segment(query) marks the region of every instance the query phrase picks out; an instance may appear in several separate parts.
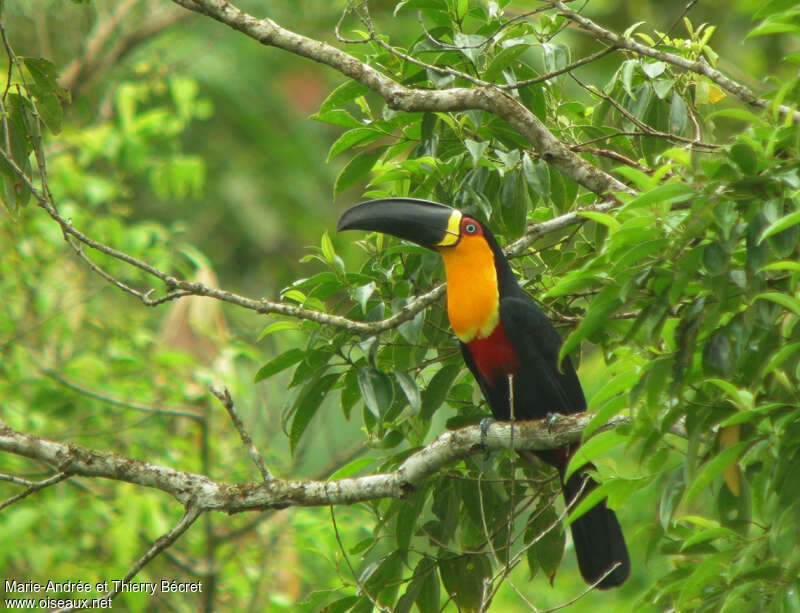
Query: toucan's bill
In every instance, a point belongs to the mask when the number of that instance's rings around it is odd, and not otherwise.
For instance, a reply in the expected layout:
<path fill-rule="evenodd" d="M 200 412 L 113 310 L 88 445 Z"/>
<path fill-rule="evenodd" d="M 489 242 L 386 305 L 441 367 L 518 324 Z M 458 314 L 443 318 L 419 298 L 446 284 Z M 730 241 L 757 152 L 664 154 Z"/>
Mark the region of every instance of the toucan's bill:
<path fill-rule="evenodd" d="M 347 210 L 341 217 L 337 226 L 337 231 L 357 229 L 385 233 L 433 249 L 455 245 L 459 239 L 459 228 L 462 215 L 460 211 L 446 205 L 424 200 L 408 198 L 388 198 L 368 201 Z"/>

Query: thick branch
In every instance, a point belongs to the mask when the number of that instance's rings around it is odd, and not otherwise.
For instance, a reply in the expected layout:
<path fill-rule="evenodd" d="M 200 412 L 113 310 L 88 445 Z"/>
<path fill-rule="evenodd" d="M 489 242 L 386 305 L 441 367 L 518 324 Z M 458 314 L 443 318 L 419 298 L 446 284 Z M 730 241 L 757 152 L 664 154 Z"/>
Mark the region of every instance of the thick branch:
<path fill-rule="evenodd" d="M 59 225 L 69 245 L 99 274 L 108 281 L 137 297 L 146 305 L 153 306 L 182 297 L 192 295 L 210 297 L 264 314 L 273 314 L 309 320 L 322 324 L 344 329 L 351 333 L 367 337 L 395 327 L 414 318 L 418 313 L 434 302 L 445 293 L 444 283 L 409 302 L 396 314 L 375 322 L 364 322 L 299 306 L 276 302 L 265 299 L 254 299 L 200 283 L 182 280 L 156 268 L 147 262 L 95 240 L 74 227 L 70 221 L 62 217 L 49 197 L 35 186 L 32 181 L 15 162 L 10 154 L 0 146 L 0 156 L 30 191 L 38 203 Z M 158 298 L 152 298 L 153 290 L 141 291 L 119 281 L 104 271 L 90 260 L 75 241 L 111 257 L 122 261 L 163 282 L 169 290 L 167 294 Z M 524 235 L 503 250 L 509 256 L 519 255 L 540 237 L 586 221 L 578 212 L 588 210 L 607 211 L 615 205 L 616 201 L 608 201 L 565 214 L 547 221 L 529 225 Z"/>
<path fill-rule="evenodd" d="M 295 506 L 317 506 L 347 504 L 381 498 L 398 498 L 407 496 L 425 480 L 452 462 L 483 451 L 480 427 L 472 426 L 442 433 L 433 442 L 409 456 L 395 471 L 332 481 L 274 479 L 264 482 L 233 483 L 215 482 L 204 476 L 71 444 L 56 442 L 18 432 L 0 422 L 0 450 L 50 463 L 58 469 L 60 474 L 111 479 L 158 489 L 171 495 L 183 504 L 190 504 L 199 511 L 214 510 L 231 513 Z M 493 422 L 488 426 L 484 448 L 495 451 L 512 448 L 516 450 L 540 450 L 558 448 L 579 440 L 592 414 L 557 416 L 552 419 L 517 422 L 513 424 L 507 422 Z M 629 422 L 627 418 L 619 416 L 608 421 L 606 428 Z"/>
<path fill-rule="evenodd" d="M 380 95 L 391 108 L 411 112 L 433 111 L 442 112 L 455 112 L 475 109 L 490 112 L 504 119 L 533 145 L 539 155 L 565 175 L 593 192 L 600 194 L 616 191 L 631 191 L 627 186 L 575 154 L 552 134 L 536 116 L 516 100 L 496 87 L 455 88 L 435 90 L 408 88 L 348 54 L 326 43 L 306 37 L 286 29 L 269 18 L 259 19 L 241 10 L 226 0 L 172 0 L 176 3 L 192 11 L 206 15 L 266 45 L 275 47 L 329 66 Z"/>

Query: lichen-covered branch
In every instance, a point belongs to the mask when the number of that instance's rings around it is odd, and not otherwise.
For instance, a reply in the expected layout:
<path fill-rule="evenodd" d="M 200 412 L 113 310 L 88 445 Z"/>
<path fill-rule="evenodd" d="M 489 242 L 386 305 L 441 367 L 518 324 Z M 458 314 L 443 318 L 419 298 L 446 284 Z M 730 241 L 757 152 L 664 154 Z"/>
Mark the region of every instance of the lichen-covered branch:
<path fill-rule="evenodd" d="M 155 306 L 171 300 L 190 295 L 210 297 L 261 313 L 279 315 L 312 321 L 324 325 L 344 329 L 353 334 L 368 337 L 396 327 L 410 320 L 444 294 L 446 286 L 442 284 L 410 301 L 400 311 L 389 317 L 373 322 L 364 322 L 295 305 L 248 297 L 200 283 L 180 279 L 157 268 L 145 261 L 95 240 L 76 228 L 58 212 L 52 197 L 37 188 L 23 170 L 18 167 L 9 153 L 0 146 L 0 156 L 11 168 L 29 190 L 39 205 L 58 223 L 67 242 L 101 277 L 141 300 L 145 305 Z M 163 282 L 168 293 L 153 299 L 153 290 L 141 291 L 111 276 L 88 258 L 81 245 L 85 246 L 123 262 Z M 588 210 L 607 211 L 617 202 L 612 200 L 565 214 L 543 222 L 529 225 L 524 235 L 505 249 L 507 256 L 519 255 L 540 237 L 586 221 L 578 212 Z"/>
<path fill-rule="evenodd" d="M 164 491 L 185 505 L 190 505 L 198 511 L 213 510 L 231 513 L 298 506 L 318 506 L 348 504 L 381 498 L 398 498 L 407 496 L 431 476 L 453 462 L 488 449 L 494 451 L 512 448 L 516 450 L 537 450 L 559 448 L 580 438 L 592 414 L 558 416 L 546 421 L 493 422 L 488 427 L 483 448 L 479 426 L 469 426 L 442 433 L 432 442 L 409 456 L 395 471 L 330 481 L 273 479 L 262 482 L 233 483 L 215 482 L 205 476 L 72 444 L 53 441 L 16 431 L 0 422 L 0 451 L 49 463 L 64 475 L 117 480 Z M 610 420 L 605 427 L 611 427 L 628 422 L 627 418 L 620 416 Z"/>
<path fill-rule="evenodd" d="M 534 114 L 507 93 L 493 86 L 459 87 L 437 90 L 406 87 L 356 58 L 324 42 L 309 38 L 284 28 L 271 19 L 254 17 L 225 0 L 172 0 L 189 10 L 206 15 L 262 43 L 327 65 L 380 95 L 392 109 L 410 112 L 434 111 L 439 112 L 453 112 L 477 109 L 487 111 L 507 121 L 516 131 L 530 142 L 541 157 L 565 175 L 591 191 L 600 194 L 618 191 L 632 191 L 627 186 L 580 157 L 554 136 Z"/>

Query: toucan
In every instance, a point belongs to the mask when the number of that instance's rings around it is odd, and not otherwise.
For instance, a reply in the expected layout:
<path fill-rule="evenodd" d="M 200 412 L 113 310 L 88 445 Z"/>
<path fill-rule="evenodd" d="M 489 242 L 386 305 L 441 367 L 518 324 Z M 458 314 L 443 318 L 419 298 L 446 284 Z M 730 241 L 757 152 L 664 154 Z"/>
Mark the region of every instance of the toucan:
<path fill-rule="evenodd" d="M 497 241 L 484 223 L 449 206 L 425 200 L 395 197 L 368 201 L 350 208 L 339 219 L 337 230 L 365 230 L 388 234 L 437 251 L 443 260 L 447 284 L 447 311 L 450 324 L 459 342 L 464 361 L 476 380 L 496 420 L 542 419 L 556 413 L 567 414 L 585 411 L 586 403 L 578 377 L 568 356 L 558 365 L 561 339 L 551 322 L 519 285 Z M 602 589 L 620 586 L 630 574 L 630 560 L 620 525 L 614 512 L 608 508 L 604 499 L 571 524 L 572 538 L 580 571 L 585 581 Z M 585 471 L 595 468 L 590 464 L 584 465 L 564 481 L 567 464 L 577 445 L 568 448 L 535 452 L 535 456 L 558 469 L 566 504 L 574 504 L 598 485 Z M 526 460 L 536 462 L 533 452 L 520 452 Z"/>

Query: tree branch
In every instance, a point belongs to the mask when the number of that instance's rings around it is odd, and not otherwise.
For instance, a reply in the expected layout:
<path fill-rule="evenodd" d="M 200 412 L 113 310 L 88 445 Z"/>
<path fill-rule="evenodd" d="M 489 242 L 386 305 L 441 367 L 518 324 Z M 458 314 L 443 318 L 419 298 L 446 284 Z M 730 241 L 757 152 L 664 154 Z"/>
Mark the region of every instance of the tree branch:
<path fill-rule="evenodd" d="M 347 504 L 381 498 L 405 498 L 428 478 L 452 462 L 487 450 L 539 450 L 559 448 L 580 439 L 583 431 L 592 418 L 591 414 L 557 415 L 552 419 L 514 422 L 491 422 L 483 446 L 480 426 L 469 426 L 442 433 L 434 441 L 410 455 L 395 471 L 330 481 L 273 479 L 264 482 L 227 483 L 213 481 L 205 476 L 76 445 L 48 440 L 16 431 L 0 421 L 0 450 L 50 463 L 63 475 L 102 478 L 131 483 L 164 491 L 185 505 L 191 505 L 199 511 L 213 510 L 231 513 L 298 506 L 317 506 Z M 603 428 L 609 428 L 629 422 L 628 418 L 618 415 L 607 422 Z"/>
<path fill-rule="evenodd" d="M 601 194 L 617 191 L 632 192 L 627 186 L 575 154 L 552 134 L 536 116 L 511 96 L 494 86 L 460 87 L 438 90 L 408 88 L 352 56 L 332 46 L 285 29 L 269 18 L 259 19 L 245 12 L 226 0 L 172 0 L 189 10 L 206 15 L 260 42 L 327 65 L 380 95 L 392 109 L 413 112 L 431 111 L 440 112 L 453 112 L 471 110 L 484 110 L 504 119 L 534 146 L 539 155 L 565 175 L 594 193 Z"/>
<path fill-rule="evenodd" d="M 604 28 L 582 15 L 570 9 L 560 0 L 545 0 L 553 7 L 558 9 L 558 13 L 581 27 L 595 36 L 608 42 L 618 48 L 627 50 L 640 55 L 654 58 L 672 65 L 706 77 L 720 87 L 749 105 L 766 109 L 771 102 L 758 96 L 746 86 L 724 75 L 719 71 L 713 68 L 702 58 L 692 60 L 642 44 Z M 782 104 L 777 107 L 781 115 L 790 115 L 795 123 L 800 123 L 800 111 Z"/>
<path fill-rule="evenodd" d="M 445 285 L 441 284 L 428 292 L 411 300 L 395 315 L 373 322 L 364 322 L 299 306 L 262 299 L 255 299 L 217 288 L 210 287 L 202 283 L 185 281 L 156 268 L 147 262 L 95 240 L 74 227 L 70 221 L 61 216 L 50 196 L 39 190 L 6 150 L 0 147 L 0 156 L 31 192 L 39 205 L 58 223 L 67 242 L 79 256 L 104 279 L 137 297 L 147 306 L 155 306 L 171 300 L 190 295 L 210 297 L 264 314 L 280 315 L 313 321 L 320 324 L 344 329 L 353 334 L 368 337 L 393 328 L 412 319 L 421 311 L 441 297 L 445 291 Z M 72 239 L 108 256 L 122 261 L 163 282 L 169 292 L 158 298 L 151 298 L 154 290 L 140 291 L 114 278 L 92 262 L 79 246 Z M 521 238 L 507 246 L 504 252 L 509 256 L 519 255 L 540 237 L 587 221 L 577 213 L 588 210 L 607 211 L 617 204 L 617 200 L 610 200 L 541 222 L 529 225 Z"/>
<path fill-rule="evenodd" d="M 249 455 L 261 474 L 264 481 L 269 481 L 274 478 L 271 473 L 266 467 L 264 463 L 263 458 L 258 451 L 244 425 L 236 411 L 230 394 L 227 388 L 223 388 L 222 392 L 211 386 L 210 391 L 219 401 L 227 411 L 232 422 L 238 433 L 243 444 L 247 449 Z"/>

